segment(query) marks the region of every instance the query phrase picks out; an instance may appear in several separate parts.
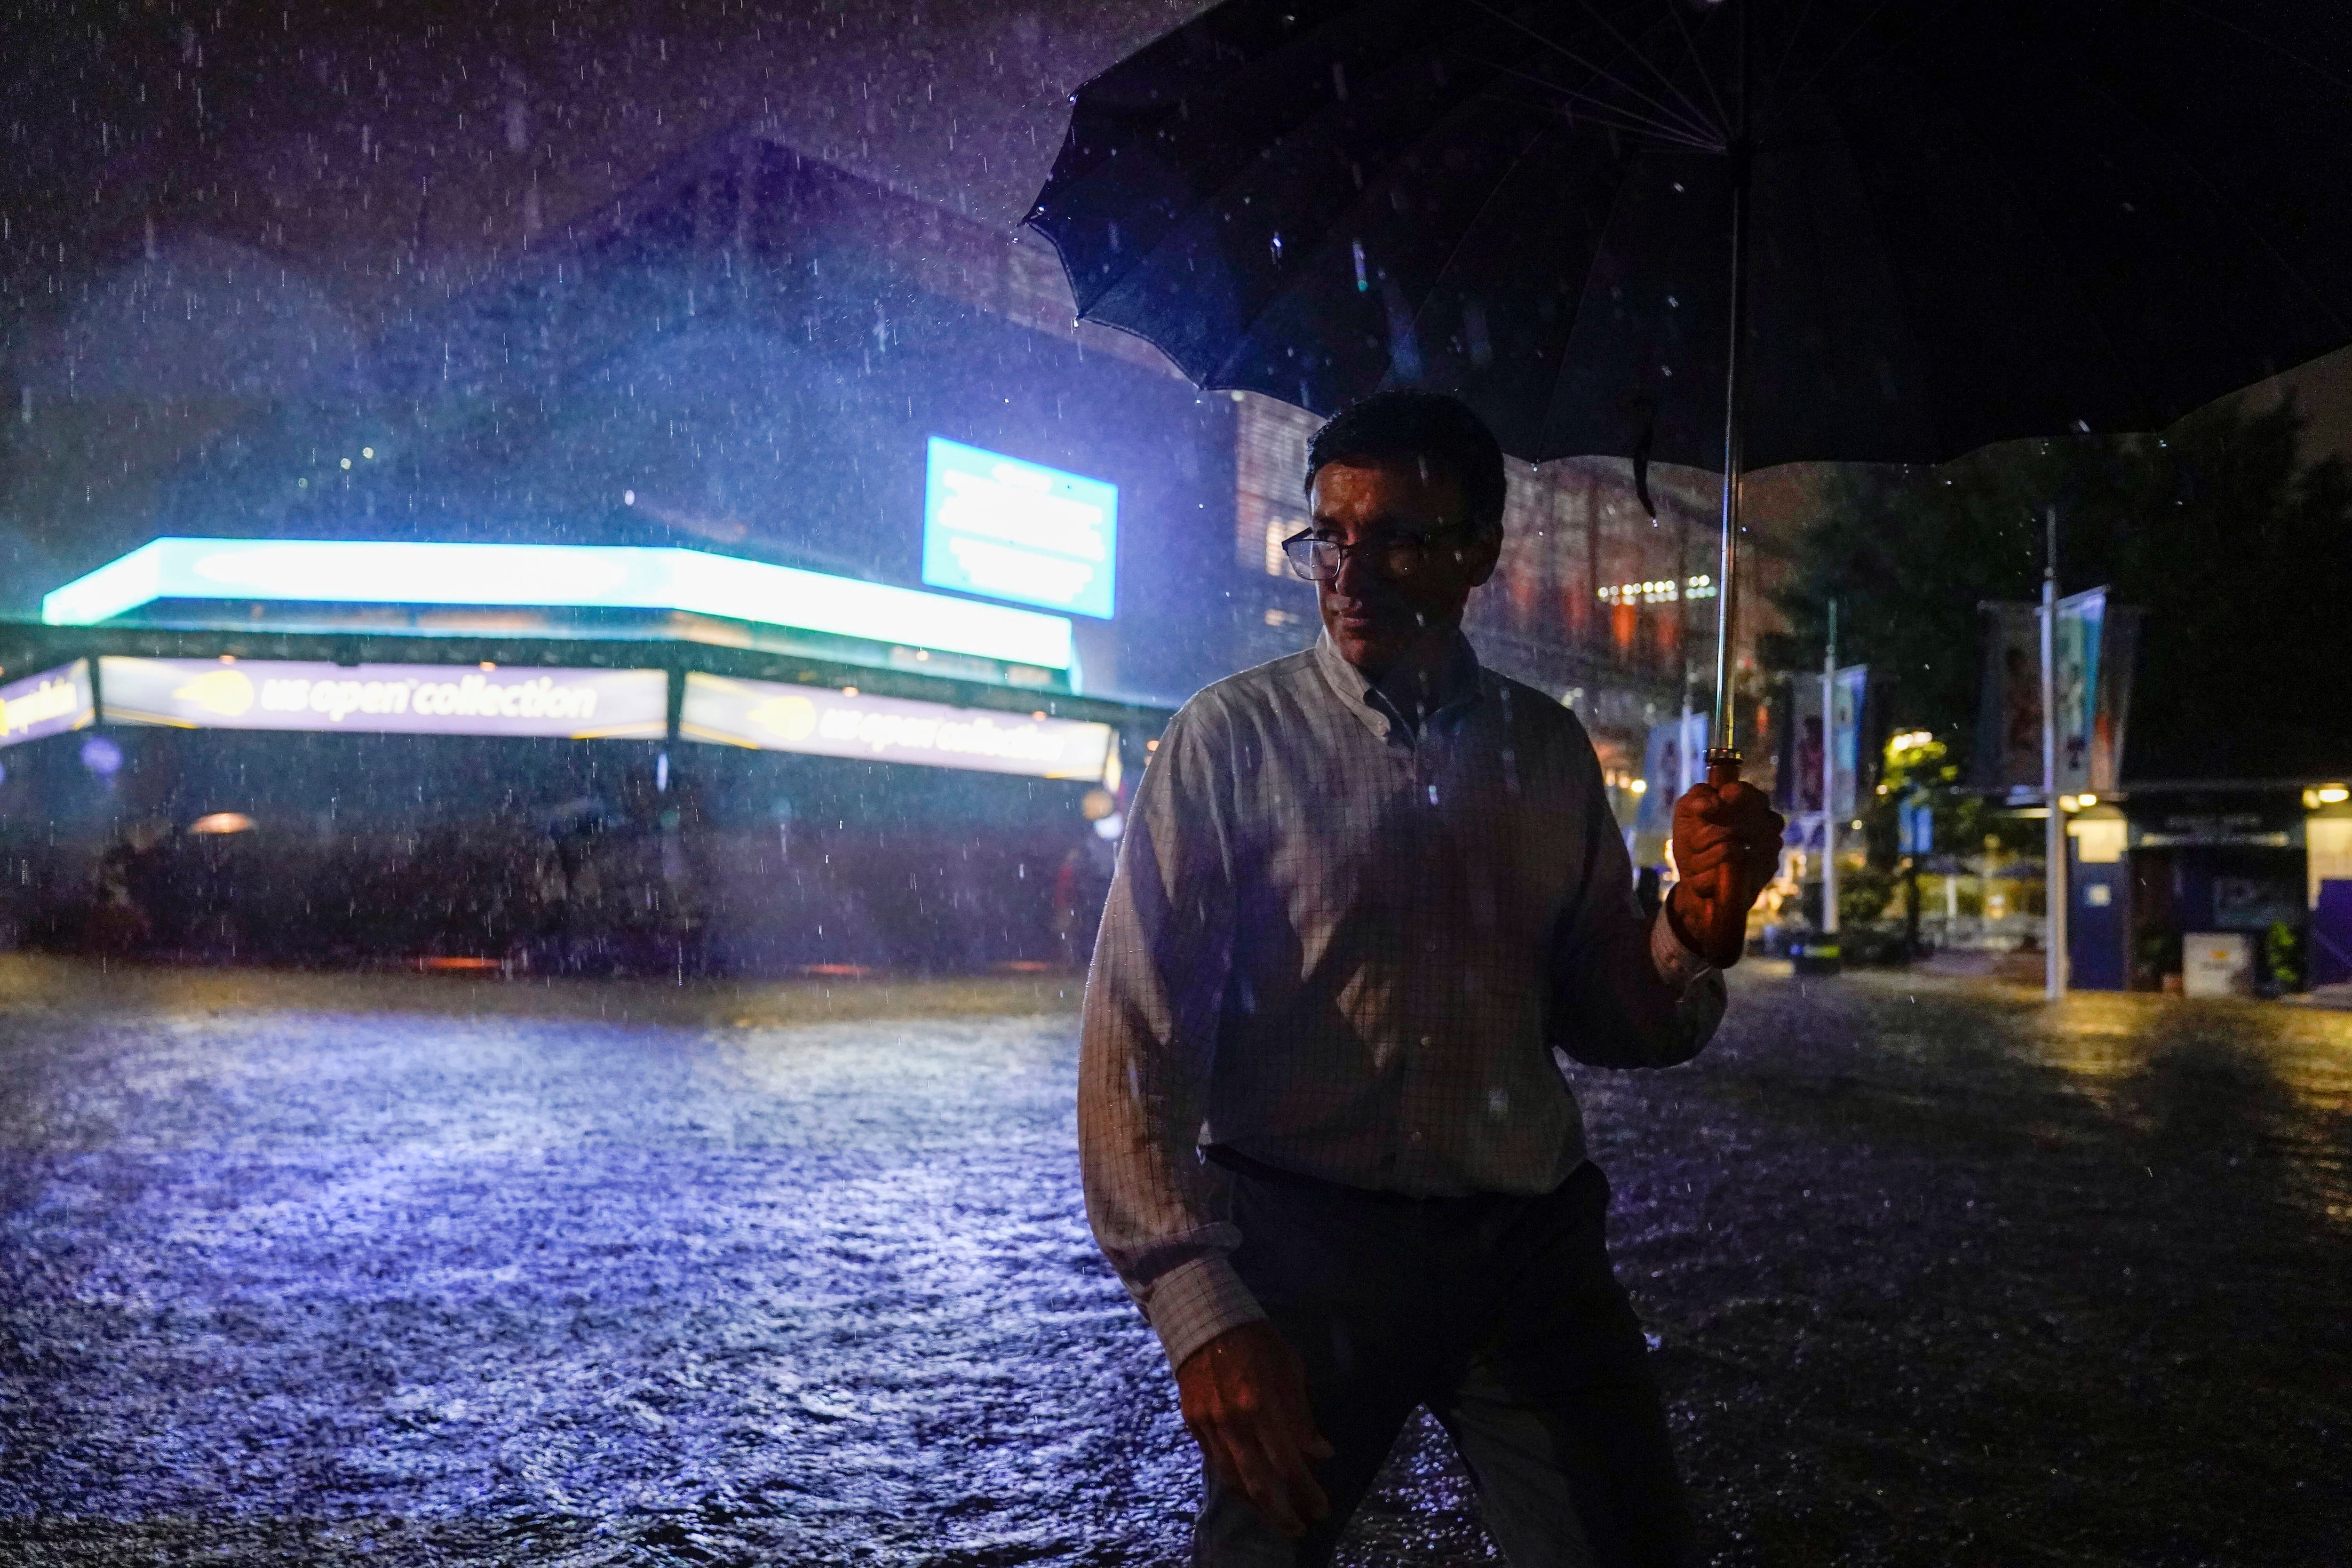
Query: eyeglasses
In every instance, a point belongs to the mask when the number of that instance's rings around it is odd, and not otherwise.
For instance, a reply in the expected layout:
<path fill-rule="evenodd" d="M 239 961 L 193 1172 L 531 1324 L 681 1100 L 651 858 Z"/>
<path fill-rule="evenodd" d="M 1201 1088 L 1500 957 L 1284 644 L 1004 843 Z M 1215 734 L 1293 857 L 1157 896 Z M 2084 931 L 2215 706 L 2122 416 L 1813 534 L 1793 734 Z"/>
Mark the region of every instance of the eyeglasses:
<path fill-rule="evenodd" d="M 1462 533 L 1460 527 L 1448 525 L 1433 529 L 1423 534 L 1394 534 L 1350 544 L 1305 530 L 1284 540 L 1280 545 L 1294 575 L 1303 580 L 1321 582 L 1335 581 L 1346 558 L 1355 553 L 1373 571 L 1391 580 L 1410 577 L 1425 566 L 1433 545 L 1444 537 Z"/>

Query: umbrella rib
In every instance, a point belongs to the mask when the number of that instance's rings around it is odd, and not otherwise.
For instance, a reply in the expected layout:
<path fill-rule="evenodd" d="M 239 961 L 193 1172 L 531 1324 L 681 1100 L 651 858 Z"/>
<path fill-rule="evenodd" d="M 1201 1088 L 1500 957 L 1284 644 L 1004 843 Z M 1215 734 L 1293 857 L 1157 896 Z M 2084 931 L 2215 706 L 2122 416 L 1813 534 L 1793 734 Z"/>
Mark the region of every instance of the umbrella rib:
<path fill-rule="evenodd" d="M 1776 64 L 1771 74 L 1770 80 L 1776 87 L 1785 75 L 1795 54 L 1796 46 L 1813 8 L 1813 0 L 1804 0 L 1789 32 L 1780 58 Z"/>
<path fill-rule="evenodd" d="M 1605 67 L 1580 55 L 1482 0 L 1467 0 L 1473 8 L 1485 12 L 1608 82 L 1651 107 L 1671 123 L 1677 123 L 1689 134 L 1704 137 L 1717 129 L 1706 124 L 1703 113 L 1692 121 L 1684 122 L 1681 112 L 1617 77 Z"/>
<path fill-rule="evenodd" d="M 2207 190 L 2220 207 L 2231 216 L 2263 251 L 2267 252 L 2283 271 L 2303 288 L 2312 301 L 2324 310 L 2338 331 L 2347 330 L 2346 320 L 2323 293 L 2299 269 L 2215 180 L 2131 107 L 2105 88 L 2092 82 L 2090 89 L 2110 103 L 2126 121 L 2132 124 Z"/>
<path fill-rule="evenodd" d="M 1870 27 L 1893 4 L 1895 0 L 1881 0 L 1880 4 L 1860 21 L 1839 44 L 1822 58 L 1812 72 L 1789 98 L 1792 100 L 1803 96 L 1822 77 L 1842 54 L 1866 32 Z"/>
<path fill-rule="evenodd" d="M 1643 135 L 1696 151 L 1719 153 L 1726 150 L 1721 142 L 1698 140 L 1677 126 L 1637 119 L 1618 105 L 1518 69 L 1478 57 L 1464 55 L 1465 60 L 1605 110 L 1606 114 L 1593 112 L 1590 108 L 1577 111 L 1594 123 Z M 1623 117 L 1612 120 L 1609 115 Z"/>
<path fill-rule="evenodd" d="M 1587 107 L 1564 109 L 1572 125 L 1580 121 L 1655 140 L 1661 142 L 1711 153 L 1720 153 L 1727 149 L 1721 142 L 1698 140 L 1675 127 L 1631 115 L 1619 105 L 1567 89 L 1549 80 L 1479 57 L 1461 56 L 1464 60 L 1580 101 Z M 1552 107 L 1522 103 L 1520 107 L 1547 108 Z"/>
<path fill-rule="evenodd" d="M 2070 264 L 2072 258 L 2063 244 L 2013 175 L 2004 171 L 1997 177 L 2021 211 L 2031 216 L 2034 231 L 2042 246 L 2061 260 L 2064 275 L 2072 285 L 2079 275 Z M 2105 321 L 2091 308 L 2077 284 L 2074 289 L 2082 306 L 2081 315 L 2099 340 L 2118 372 L 2129 382 L 2128 362 Z M 1990 144 L 1963 110 L 1961 124 L 1982 151 L 1990 152 Z"/>
<path fill-rule="evenodd" d="M 2352 87 L 2346 78 L 2294 51 L 2265 34 L 2258 33 L 2243 25 L 2214 13 L 2208 6 L 2187 0 L 2170 0 L 2173 5 L 2202 18 L 2213 26 L 2233 31 L 2341 89 Z"/>
<path fill-rule="evenodd" d="M 1504 188 L 1543 139 L 1545 133 L 1539 130 L 1529 137 L 1496 180 L 1486 197 L 1467 224 L 1464 225 L 1443 263 L 1431 277 L 1431 282 L 1421 304 L 1414 309 L 1409 325 L 1417 331 L 1430 304 L 1434 300 L 1438 289 L 1467 244 L 1470 237 L 1494 205 Z"/>
<path fill-rule="evenodd" d="M 1662 4 L 1673 20 L 1685 46 L 1685 49 L 1696 71 L 1719 120 L 1727 127 L 1732 123 L 1732 117 L 1716 89 L 1713 78 L 1699 57 L 1695 40 L 1676 0 L 1662 0 Z"/>
<path fill-rule="evenodd" d="M 1699 121 L 1706 122 L 1706 111 L 1675 84 L 1670 77 L 1601 13 L 1591 0 L 1580 0 L 1583 8 L 1635 59 L 1647 68 Z M 1711 127 L 1728 141 L 1728 120 L 1727 115 L 1723 125 Z M 1709 93 L 1713 97 L 1713 87 L 1702 68 L 1701 79 L 1707 82 Z"/>

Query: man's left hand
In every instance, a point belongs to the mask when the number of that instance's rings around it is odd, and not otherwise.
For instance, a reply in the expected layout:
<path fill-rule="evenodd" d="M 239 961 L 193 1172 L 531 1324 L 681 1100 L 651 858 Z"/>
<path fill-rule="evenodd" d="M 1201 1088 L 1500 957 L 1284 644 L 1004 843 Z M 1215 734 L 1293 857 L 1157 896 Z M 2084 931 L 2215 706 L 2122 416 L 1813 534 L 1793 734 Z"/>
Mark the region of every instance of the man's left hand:
<path fill-rule="evenodd" d="M 1674 861 L 1680 879 L 1672 889 L 1666 910 L 1677 937 L 1717 968 L 1736 963 L 1745 946 L 1747 914 L 1777 869 L 1785 824 L 1761 792 L 1742 781 L 1724 784 L 1699 783 L 1678 800 L 1673 815 Z"/>

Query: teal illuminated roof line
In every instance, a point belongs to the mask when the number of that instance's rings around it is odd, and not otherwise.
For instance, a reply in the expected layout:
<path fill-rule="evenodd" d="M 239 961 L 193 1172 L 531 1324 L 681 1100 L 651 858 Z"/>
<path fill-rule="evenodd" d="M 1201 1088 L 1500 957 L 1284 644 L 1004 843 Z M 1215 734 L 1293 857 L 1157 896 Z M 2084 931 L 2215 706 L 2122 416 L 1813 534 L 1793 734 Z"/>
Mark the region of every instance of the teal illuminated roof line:
<path fill-rule="evenodd" d="M 655 547 L 298 540 L 268 541 L 166 537 L 156 540 L 45 595 L 41 618 L 53 626 L 99 625 L 160 598 L 676 611 L 1067 670 L 1074 661 L 1071 622 L 1065 617 L 687 549 Z"/>

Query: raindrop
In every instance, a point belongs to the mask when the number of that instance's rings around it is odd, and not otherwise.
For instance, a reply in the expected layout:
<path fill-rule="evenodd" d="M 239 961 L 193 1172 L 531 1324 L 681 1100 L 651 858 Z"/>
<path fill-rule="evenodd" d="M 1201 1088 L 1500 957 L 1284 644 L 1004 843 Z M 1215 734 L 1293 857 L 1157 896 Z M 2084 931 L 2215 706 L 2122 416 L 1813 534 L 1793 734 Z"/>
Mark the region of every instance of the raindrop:
<path fill-rule="evenodd" d="M 636 492 L 632 489 L 625 489 L 623 500 L 625 506 L 635 506 L 636 499 Z"/>
<path fill-rule="evenodd" d="M 1339 100 L 1345 101 L 1349 96 L 1345 72 L 1344 63 L 1335 60 L 1330 67 L 1335 94 Z"/>
<path fill-rule="evenodd" d="M 1360 292 L 1368 291 L 1370 287 L 1364 249 L 1360 240 L 1351 243 L 1357 287 Z"/>
<path fill-rule="evenodd" d="M 1464 319 L 1469 355 L 1474 365 L 1483 369 L 1491 364 L 1493 356 L 1486 316 L 1482 306 L 1477 300 L 1468 300 L 1464 304 Z"/>

